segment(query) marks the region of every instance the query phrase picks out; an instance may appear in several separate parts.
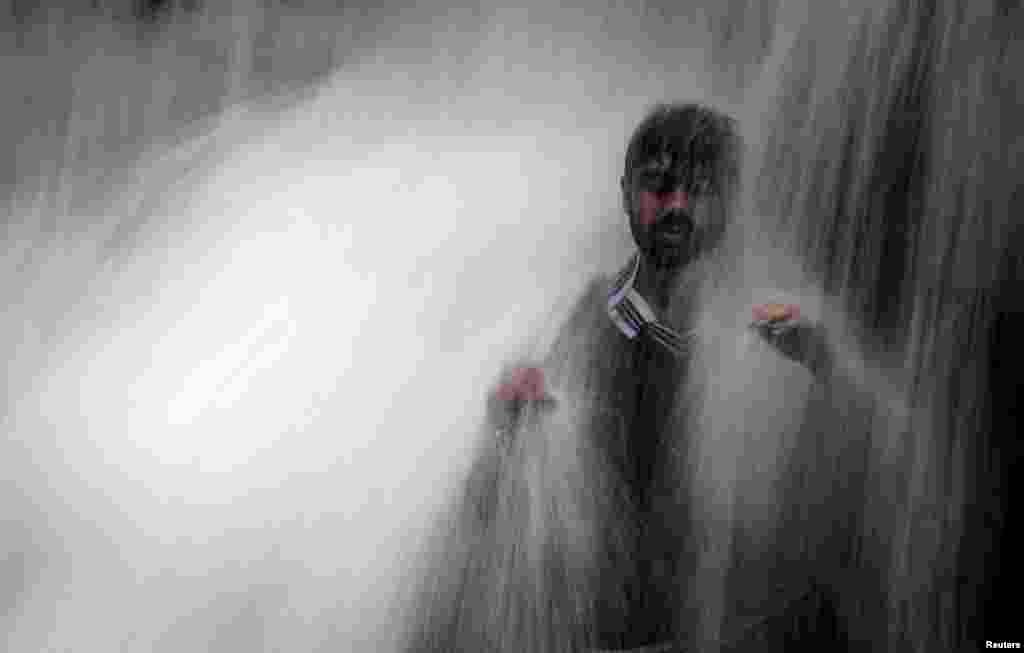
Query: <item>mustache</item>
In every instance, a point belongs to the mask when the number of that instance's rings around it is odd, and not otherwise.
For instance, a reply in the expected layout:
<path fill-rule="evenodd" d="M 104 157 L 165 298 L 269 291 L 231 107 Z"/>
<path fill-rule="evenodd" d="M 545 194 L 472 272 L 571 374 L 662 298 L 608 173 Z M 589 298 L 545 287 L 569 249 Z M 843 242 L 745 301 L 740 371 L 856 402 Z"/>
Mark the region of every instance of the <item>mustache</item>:
<path fill-rule="evenodd" d="M 696 229 L 696 224 L 691 213 L 685 210 L 674 209 L 665 212 L 657 216 L 653 226 L 656 231 L 660 231 L 680 228 L 685 231 L 692 231 Z"/>

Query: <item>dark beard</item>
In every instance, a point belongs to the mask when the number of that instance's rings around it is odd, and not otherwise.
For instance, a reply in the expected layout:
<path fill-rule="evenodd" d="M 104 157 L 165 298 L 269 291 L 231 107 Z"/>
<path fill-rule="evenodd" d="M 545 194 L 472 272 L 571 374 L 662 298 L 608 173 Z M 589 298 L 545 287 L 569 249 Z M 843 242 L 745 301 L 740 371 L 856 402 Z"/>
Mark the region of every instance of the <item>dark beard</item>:
<path fill-rule="evenodd" d="M 644 252 L 648 260 L 656 267 L 663 270 L 669 270 L 682 268 L 694 258 L 696 253 L 696 234 L 692 233 L 678 242 L 668 242 L 660 238 L 656 232 L 649 234 Z"/>
<path fill-rule="evenodd" d="M 647 258 L 655 267 L 664 270 L 669 270 L 682 267 L 686 261 L 686 257 L 683 248 L 676 246 L 669 246 L 656 244 L 648 248 L 646 252 Z"/>

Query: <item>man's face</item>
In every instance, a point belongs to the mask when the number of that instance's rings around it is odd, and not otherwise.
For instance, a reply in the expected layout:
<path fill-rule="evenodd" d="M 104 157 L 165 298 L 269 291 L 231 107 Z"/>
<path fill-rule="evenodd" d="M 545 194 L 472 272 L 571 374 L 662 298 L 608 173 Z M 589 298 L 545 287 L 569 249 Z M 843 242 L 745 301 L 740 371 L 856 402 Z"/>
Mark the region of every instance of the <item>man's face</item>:
<path fill-rule="evenodd" d="M 693 259 L 699 250 L 701 226 L 708 224 L 713 206 L 712 190 L 703 171 L 694 172 L 666 153 L 653 156 L 635 166 L 628 177 L 623 179 L 624 202 L 630 219 L 630 227 L 635 241 L 647 259 L 660 268 L 680 268 Z"/>

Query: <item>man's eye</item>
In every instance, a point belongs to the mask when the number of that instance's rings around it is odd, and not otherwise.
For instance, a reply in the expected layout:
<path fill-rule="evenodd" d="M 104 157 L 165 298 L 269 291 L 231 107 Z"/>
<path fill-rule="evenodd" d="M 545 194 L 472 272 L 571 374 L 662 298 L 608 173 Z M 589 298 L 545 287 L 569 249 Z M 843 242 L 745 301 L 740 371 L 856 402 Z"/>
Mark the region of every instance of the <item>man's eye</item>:
<path fill-rule="evenodd" d="M 649 175 L 644 175 L 637 181 L 641 189 L 654 192 L 659 190 L 662 184 L 662 181 L 659 175 L 653 174 L 647 174 Z"/>
<path fill-rule="evenodd" d="M 692 193 L 695 195 L 704 196 L 713 194 L 714 188 L 710 180 L 706 179 L 696 181 L 693 185 Z"/>

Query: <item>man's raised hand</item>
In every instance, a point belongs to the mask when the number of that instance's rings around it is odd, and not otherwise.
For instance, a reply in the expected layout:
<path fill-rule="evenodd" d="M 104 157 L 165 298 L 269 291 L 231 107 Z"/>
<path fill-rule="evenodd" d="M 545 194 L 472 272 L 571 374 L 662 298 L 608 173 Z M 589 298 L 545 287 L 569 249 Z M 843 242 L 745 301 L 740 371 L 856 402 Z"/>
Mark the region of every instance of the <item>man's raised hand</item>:
<path fill-rule="evenodd" d="M 752 309 L 753 320 L 750 326 L 770 345 L 783 356 L 806 367 L 816 375 L 821 373 L 826 362 L 827 350 L 823 326 L 813 323 L 801 314 L 799 307 L 793 304 L 767 303 L 755 305 Z"/>

